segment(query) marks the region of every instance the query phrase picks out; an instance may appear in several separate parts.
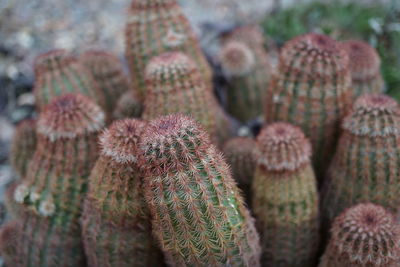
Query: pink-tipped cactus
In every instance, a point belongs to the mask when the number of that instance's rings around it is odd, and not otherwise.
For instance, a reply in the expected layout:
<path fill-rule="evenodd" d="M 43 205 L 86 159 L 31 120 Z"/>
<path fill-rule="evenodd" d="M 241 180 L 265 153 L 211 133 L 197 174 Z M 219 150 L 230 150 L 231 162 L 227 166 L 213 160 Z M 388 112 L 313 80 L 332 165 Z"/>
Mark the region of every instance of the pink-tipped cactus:
<path fill-rule="evenodd" d="M 346 210 L 339 216 L 335 219 L 331 229 L 331 238 L 324 254 L 321 260 L 319 267 L 336 267 L 340 266 L 347 267 L 364 267 L 368 266 L 381 267 L 395 267 L 399 266 L 400 258 L 400 228 L 393 215 L 382 207 L 371 203 L 367 203 L 354 206 Z"/>
<path fill-rule="evenodd" d="M 125 119 L 113 123 L 100 137 L 101 154 L 91 173 L 89 180 L 89 190 L 82 217 L 82 224 L 86 255 L 88 259 L 89 266 L 156 266 L 161 265 L 160 258 L 151 236 L 150 220 L 142 191 L 142 179 L 139 168 L 138 161 L 141 152 L 138 146 L 141 135 L 146 126 L 145 122 L 134 119 Z"/>

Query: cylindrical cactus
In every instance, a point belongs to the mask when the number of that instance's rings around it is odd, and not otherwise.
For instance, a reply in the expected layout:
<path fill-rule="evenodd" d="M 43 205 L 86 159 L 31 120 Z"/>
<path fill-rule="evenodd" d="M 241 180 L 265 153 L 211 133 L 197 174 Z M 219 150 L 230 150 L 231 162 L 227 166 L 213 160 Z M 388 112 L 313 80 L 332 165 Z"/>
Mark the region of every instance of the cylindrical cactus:
<path fill-rule="evenodd" d="M 254 139 L 247 137 L 235 137 L 226 142 L 223 148 L 223 152 L 226 158 L 226 160 L 231 167 L 232 171 L 233 177 L 236 181 L 244 193 L 246 198 L 246 202 L 250 205 L 251 187 L 255 171 L 256 163 L 256 155 L 255 151 L 256 147 L 256 143 Z"/>
<path fill-rule="evenodd" d="M 18 187 L 21 182 L 22 181 L 15 180 L 13 181 L 7 185 L 4 196 L 4 204 L 6 208 L 7 216 L 12 219 L 17 218 L 19 218 L 20 215 L 21 205 L 15 201 L 14 196 L 16 188 Z"/>
<path fill-rule="evenodd" d="M 193 58 L 200 70 L 203 79 L 207 86 L 211 88 L 212 76 L 212 71 L 206 59 L 201 50 L 196 36 L 182 10 L 176 0 L 133 0 L 129 12 L 126 28 L 125 45 L 125 55 L 128 60 L 131 73 L 131 77 L 134 87 L 139 89 L 140 97 L 145 97 L 147 91 L 146 87 L 144 70 L 151 58 L 168 51 L 181 51 Z"/>
<path fill-rule="evenodd" d="M 381 267 L 395 267 L 399 266 L 400 258 L 400 228 L 393 215 L 382 207 L 371 203 L 362 203 L 347 209 L 339 216 L 335 219 L 331 229 L 331 238 L 319 265 L 319 267 L 364 267 L 368 266 Z"/>
<path fill-rule="evenodd" d="M 319 234 L 318 196 L 315 176 L 310 162 L 311 152 L 311 147 L 310 143 L 303 133 L 300 128 L 287 123 L 278 122 L 265 127 L 257 138 L 257 165 L 252 186 L 252 205 L 261 239 L 262 255 L 262 266 L 313 266 L 316 262 L 316 255 L 318 247 Z"/>
<path fill-rule="evenodd" d="M 273 78 L 268 88 L 265 117 L 267 122 L 280 121 L 286 121 L 301 127 L 313 146 L 313 162 L 316 172 L 317 178 L 321 180 L 331 159 L 336 144 L 340 121 L 352 99 L 350 86 L 351 82 L 347 54 L 336 42 L 327 36 L 316 34 L 307 34 L 295 38 L 285 44 L 281 51 L 277 74 Z"/>
<path fill-rule="evenodd" d="M 191 119 L 182 115 L 168 115 L 151 122 L 143 134 L 141 141 L 141 147 L 144 152 L 144 161 L 142 165 L 144 173 L 144 194 L 149 207 L 152 219 L 153 232 L 160 243 L 167 260 L 171 265 L 182 266 L 259 266 L 259 242 L 253 220 L 245 206 L 227 166 L 222 157 L 211 144 L 208 136 L 201 126 Z"/>
<path fill-rule="evenodd" d="M 64 50 L 52 50 L 52 51 L 39 55 L 35 60 L 34 68 L 36 80 L 33 91 L 35 96 L 36 106 L 40 111 L 45 105 L 50 103 L 55 97 L 69 93 L 80 93 L 96 101 L 101 107 L 105 108 L 105 100 L 104 96 L 95 82 L 90 72 L 86 70 L 76 58 Z"/>
<path fill-rule="evenodd" d="M 228 78 L 227 103 L 227 111 L 243 122 L 256 118 L 263 115 L 265 98 L 272 70 L 267 53 L 265 51 L 262 33 L 257 27 L 248 26 L 237 29 L 222 39 L 223 45 L 218 57 L 223 71 Z"/>
<path fill-rule="evenodd" d="M 340 43 L 341 45 L 348 54 L 350 63 L 349 65 L 351 73 L 352 81 L 353 99 L 355 99 L 359 96 L 365 93 L 382 93 L 384 89 L 384 82 L 381 75 L 380 68 L 381 61 L 379 56 L 376 50 L 367 43 L 362 41 L 355 40 L 351 40 Z"/>
<path fill-rule="evenodd" d="M 24 120 L 17 125 L 13 138 L 10 155 L 10 162 L 14 170 L 20 178 L 24 178 L 26 174 L 28 164 L 33 155 L 36 148 L 36 120 L 32 119 Z"/>
<path fill-rule="evenodd" d="M 399 193 L 400 189 L 400 108 L 397 102 L 388 96 L 375 94 L 365 94 L 357 99 L 352 110 L 344 119 L 342 125 L 342 132 L 334 158 L 327 174 L 326 183 L 323 189 L 323 209 L 324 227 L 327 231 L 332 220 L 341 213 L 344 209 L 361 202 L 372 202 L 383 206 L 394 213 L 398 210 L 400 203 Z"/>
<path fill-rule="evenodd" d="M 142 102 L 140 102 L 138 97 L 136 93 L 132 90 L 128 90 L 128 91 L 121 95 L 119 99 L 113 112 L 113 117 L 114 119 L 135 118 L 140 118 L 142 113 L 143 108 L 142 106 Z"/>
<path fill-rule="evenodd" d="M 21 233 L 22 226 L 20 222 L 15 220 L 13 220 L 8 222 L 1 226 L 0 233 L 0 254 L 6 263 L 13 263 L 6 266 L 20 266 L 20 260 L 17 255 L 19 237 Z"/>
<path fill-rule="evenodd" d="M 89 189 L 82 217 L 82 224 L 85 248 L 89 266 L 157 266 L 160 262 L 151 234 L 150 220 L 142 191 L 142 179 L 137 161 L 141 151 L 138 146 L 141 135 L 146 125 L 143 121 L 132 119 L 125 119 L 113 123 L 100 137 L 101 154 L 92 171 L 89 181 Z"/>
<path fill-rule="evenodd" d="M 192 115 L 196 120 L 202 124 L 215 141 L 217 136 L 216 131 L 216 121 L 214 112 L 211 92 L 206 90 L 206 86 L 196 65 L 189 57 L 182 53 L 178 52 L 168 52 L 153 58 L 146 67 L 146 79 L 148 86 L 148 92 L 145 97 L 144 108 L 142 117 L 147 120 L 154 119 L 162 115 L 181 113 L 188 115 Z"/>
<path fill-rule="evenodd" d="M 69 94 L 55 98 L 49 105 L 44 107 L 37 122 L 37 136 L 38 140 L 36 151 L 30 162 L 26 178 L 22 182 L 14 191 L 14 200 L 23 206 L 23 212 L 18 219 L 22 222 L 23 227 L 19 239 L 17 254 L 22 266 L 81 266 L 85 264 L 85 260 L 79 222 L 84 197 L 87 190 L 87 182 L 91 169 L 97 158 L 98 149 L 97 144 L 97 134 L 104 125 L 104 114 L 98 106 L 83 95 L 77 94 Z M 7 263 L 12 267 L 14 263 Z"/>
<path fill-rule="evenodd" d="M 130 87 L 130 83 L 128 78 L 124 72 L 122 65 L 118 58 L 112 54 L 101 50 L 88 50 L 80 58 L 81 64 L 89 70 L 96 82 L 105 98 L 105 110 L 108 114 L 112 114 L 121 95 L 127 91 L 132 90 Z"/>

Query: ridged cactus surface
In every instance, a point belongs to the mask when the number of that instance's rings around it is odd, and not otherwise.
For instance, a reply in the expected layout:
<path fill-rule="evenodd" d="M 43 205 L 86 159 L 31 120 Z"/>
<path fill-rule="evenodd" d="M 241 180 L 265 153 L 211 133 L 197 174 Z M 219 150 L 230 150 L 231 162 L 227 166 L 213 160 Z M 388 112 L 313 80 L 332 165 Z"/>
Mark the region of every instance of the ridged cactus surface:
<path fill-rule="evenodd" d="M 128 60 L 133 84 L 134 88 L 138 88 L 141 97 L 146 96 L 146 87 L 144 70 L 151 59 L 153 57 L 169 51 L 180 51 L 193 58 L 197 65 L 207 86 L 211 86 L 212 75 L 212 71 L 205 57 L 202 52 L 195 34 L 192 29 L 188 20 L 176 0 L 133 0 L 129 10 L 127 23 L 125 33 L 125 55 Z"/>
<path fill-rule="evenodd" d="M 313 147 L 313 162 L 316 172 L 317 178 L 321 180 L 333 154 L 338 135 L 340 121 L 352 99 L 350 87 L 351 83 L 347 53 L 333 40 L 326 36 L 317 34 L 306 34 L 295 38 L 286 43 L 281 50 L 277 74 L 273 76 L 267 95 L 265 118 L 267 122 L 280 121 L 286 121 L 301 127 L 304 132 L 311 142 Z"/>
<path fill-rule="evenodd" d="M 90 72 L 104 97 L 105 101 L 105 113 L 112 114 L 121 95 L 131 89 L 129 80 L 124 71 L 121 63 L 118 58 L 114 55 L 105 51 L 99 50 L 89 50 L 82 54 L 80 61 L 83 66 Z"/>
<path fill-rule="evenodd" d="M 81 64 L 78 59 L 65 50 L 53 50 L 40 55 L 36 58 L 34 66 L 35 76 L 35 82 L 33 90 L 35 96 L 36 106 L 40 111 L 45 105 L 50 103 L 55 97 L 71 93 L 80 93 L 95 101 L 99 105 L 105 109 L 105 101 L 104 97 L 89 71 L 84 67 Z"/>
<path fill-rule="evenodd" d="M 388 96 L 375 94 L 367 94 L 358 98 L 354 104 L 352 111 L 344 119 L 342 125 L 342 132 L 335 155 L 329 170 L 323 190 L 323 214 L 325 227 L 329 227 L 330 222 L 346 208 L 361 202 L 370 202 L 381 205 L 393 212 L 397 211 L 400 203 L 398 195 L 400 188 L 400 109 L 398 103 Z"/>
<path fill-rule="evenodd" d="M 210 91 L 206 90 L 206 86 L 194 61 L 184 54 L 179 52 L 168 52 L 153 58 L 146 67 L 146 79 L 148 87 L 148 91 L 145 97 L 144 108 L 142 116 L 145 120 L 149 120 L 154 119 L 162 115 L 181 113 L 192 116 L 203 125 L 215 141 L 217 134 L 215 113 L 213 113 L 214 106 L 212 102 L 213 96 Z"/>
<path fill-rule="evenodd" d="M 14 170 L 20 178 L 24 178 L 26 174 L 28 165 L 30 160 L 35 152 L 36 144 L 36 120 L 32 119 L 27 119 L 19 123 L 16 127 L 12 142 L 10 156 L 10 162 Z"/>
<path fill-rule="evenodd" d="M 125 119 L 113 123 L 100 137 L 101 154 L 92 171 L 89 180 L 89 189 L 82 217 L 82 224 L 85 248 L 89 266 L 160 266 L 160 258 L 151 235 L 150 219 L 142 191 L 142 179 L 138 165 L 138 159 L 140 155 L 139 143 L 141 134 L 146 126 L 145 122 L 133 119 Z"/>
<path fill-rule="evenodd" d="M 299 128 L 286 123 L 273 123 L 263 129 L 257 138 L 257 166 L 252 188 L 252 205 L 256 220 L 257 226 L 261 236 L 262 256 L 262 266 L 315 266 L 319 239 L 319 228 L 318 199 L 316 179 L 310 163 L 311 151 L 311 145 Z"/>
<path fill-rule="evenodd" d="M 369 203 L 363 203 L 347 209 L 339 216 L 334 221 L 331 231 L 331 239 L 318 267 L 373 267 L 395 267 L 399 266 L 400 258 L 400 228 L 393 215 L 382 207 Z"/>
<path fill-rule="evenodd" d="M 16 262 L 6 263 L 11 266 L 85 266 L 85 260 L 79 222 L 84 197 L 87 190 L 87 183 L 90 172 L 97 158 L 97 133 L 104 125 L 104 114 L 99 107 L 83 95 L 75 94 L 68 94 L 56 98 L 44 108 L 37 122 L 37 136 L 38 140 L 36 151 L 30 163 L 27 175 L 14 191 L 14 200 L 22 206 L 18 218 L 22 225 L 21 233 L 18 239 L 18 248 L 15 256 Z"/>
<path fill-rule="evenodd" d="M 341 45 L 348 54 L 349 58 L 352 81 L 353 99 L 355 99 L 359 96 L 366 93 L 382 93 L 384 89 L 384 81 L 383 81 L 380 69 L 381 61 L 379 56 L 376 50 L 367 43 L 362 41 L 354 40 L 350 40 L 341 43 Z"/>
<path fill-rule="evenodd" d="M 259 266 L 259 256 L 260 252 L 258 236 L 254 226 L 253 220 L 245 206 L 227 166 L 222 157 L 211 144 L 208 136 L 201 126 L 188 117 L 180 115 L 168 115 L 152 121 L 144 133 L 140 143 L 144 153 L 144 161 L 143 165 L 145 198 L 151 213 L 153 231 L 154 235 L 158 240 L 169 264 L 177 266 Z"/>

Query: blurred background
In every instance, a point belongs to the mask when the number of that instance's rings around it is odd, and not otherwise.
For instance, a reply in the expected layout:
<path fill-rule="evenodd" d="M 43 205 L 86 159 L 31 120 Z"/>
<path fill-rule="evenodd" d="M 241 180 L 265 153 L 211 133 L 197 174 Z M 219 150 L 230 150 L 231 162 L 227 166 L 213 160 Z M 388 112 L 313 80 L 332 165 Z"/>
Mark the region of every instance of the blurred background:
<path fill-rule="evenodd" d="M 32 115 L 34 99 L 31 91 L 34 80 L 32 68 L 33 59 L 40 53 L 56 48 L 62 48 L 79 51 L 89 48 L 100 48 L 112 51 L 123 59 L 124 26 L 128 7 L 132 0 L 65 0 L 61 1 L 47 0 L 0 0 L 0 180 L 0 185 L 8 182 L 12 174 L 6 159 L 15 123 Z M 400 0 L 323 0 L 317 1 L 301 0 L 179 0 L 199 36 L 202 46 L 209 58 L 213 57 L 217 49 L 216 39 L 221 32 L 227 31 L 239 25 L 253 23 L 259 23 L 264 29 L 267 39 L 266 48 L 272 57 L 276 56 L 279 49 L 284 42 L 297 35 L 308 32 L 314 32 L 327 34 L 338 40 L 359 39 L 367 41 L 377 49 L 382 59 L 382 70 L 388 93 L 400 100 Z"/>

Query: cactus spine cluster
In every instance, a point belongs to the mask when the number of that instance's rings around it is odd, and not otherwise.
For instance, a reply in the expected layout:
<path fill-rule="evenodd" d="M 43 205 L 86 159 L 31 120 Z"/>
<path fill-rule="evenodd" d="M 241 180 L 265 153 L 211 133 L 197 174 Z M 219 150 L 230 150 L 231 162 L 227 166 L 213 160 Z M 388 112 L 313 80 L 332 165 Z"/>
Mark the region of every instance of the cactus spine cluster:
<path fill-rule="evenodd" d="M 311 145 L 299 128 L 286 123 L 279 122 L 270 125 L 263 129 L 257 138 L 257 165 L 252 188 L 252 205 L 261 239 L 262 253 L 262 266 L 313 266 L 316 261 L 316 253 L 318 248 L 319 232 L 318 200 L 316 180 L 310 161 L 311 153 Z"/>
<path fill-rule="evenodd" d="M 384 89 L 384 83 L 381 75 L 380 68 L 381 61 L 379 56 L 376 50 L 367 43 L 362 41 L 351 40 L 340 43 L 341 45 L 348 54 L 350 63 L 349 65 L 351 73 L 352 82 L 353 98 L 355 99 L 359 96 L 365 93 L 382 93 Z"/>
<path fill-rule="evenodd" d="M 357 99 L 352 110 L 344 119 L 342 125 L 342 134 L 339 141 L 336 153 L 329 169 L 325 185 L 323 189 L 323 209 L 324 223 L 327 228 L 330 222 L 346 208 L 361 202 L 370 202 L 384 206 L 392 212 L 396 212 L 400 204 L 400 200 L 398 196 L 400 189 L 400 108 L 397 102 L 388 96 L 375 94 L 365 94 Z"/>
<path fill-rule="evenodd" d="M 216 119 L 213 113 L 212 96 L 211 92 L 207 90 L 195 63 L 188 57 L 184 54 L 179 52 L 167 52 L 152 59 L 147 66 L 146 71 L 146 79 L 148 86 L 148 92 L 145 98 L 143 116 L 144 120 L 149 120 L 154 119 L 162 115 L 181 113 L 192 116 L 203 125 L 216 142 Z"/>
<path fill-rule="evenodd" d="M 27 171 L 27 167 L 29 162 L 33 155 L 36 147 L 36 120 L 32 119 L 26 119 L 19 123 L 16 128 L 13 138 L 10 155 L 10 162 L 14 170 L 18 175 L 21 178 L 25 177 Z"/>
<path fill-rule="evenodd" d="M 251 185 L 252 183 L 256 165 L 256 155 L 255 151 L 256 147 L 256 143 L 255 140 L 249 137 L 235 137 L 226 142 L 223 148 L 223 152 L 226 158 L 227 163 L 231 166 L 233 177 L 238 184 L 240 189 L 245 193 L 246 200 L 249 204 L 251 193 Z"/>
<path fill-rule="evenodd" d="M 318 267 L 336 267 L 340 266 L 347 267 L 364 267 L 368 266 L 381 267 L 394 267 L 399 266 L 400 258 L 400 228 L 393 215 L 382 207 L 371 203 L 362 203 L 347 209 L 339 216 L 334 221 L 331 231 L 331 239 Z"/>
<path fill-rule="evenodd" d="M 79 60 L 64 50 L 52 50 L 52 51 L 39 55 L 35 61 L 34 68 L 36 79 L 33 91 L 35 96 L 36 106 L 40 111 L 45 105 L 50 103 L 55 97 L 70 93 L 79 93 L 84 95 L 91 99 L 94 99 L 98 105 L 105 108 L 105 101 L 104 96 L 95 82 L 90 72 L 83 67 Z"/>
<path fill-rule="evenodd" d="M 141 146 L 144 152 L 144 161 L 143 165 L 145 198 L 151 212 L 153 232 L 160 244 L 169 264 L 179 266 L 259 266 L 259 242 L 252 218 L 244 205 L 234 181 L 231 176 L 227 165 L 211 143 L 208 136 L 195 121 L 182 115 L 168 115 L 150 122 L 141 139 Z"/>
<path fill-rule="evenodd" d="M 104 125 L 104 114 L 98 106 L 83 95 L 77 94 L 68 94 L 56 98 L 48 105 L 43 108 L 37 123 L 37 147 L 34 155 L 30 162 L 28 174 L 14 191 L 14 200 L 21 205 L 21 217 L 17 219 L 21 222 L 22 228 L 18 237 L 16 254 L 11 257 L 14 261 L 6 263 L 10 266 L 83 266 L 85 262 L 79 220 L 90 171 L 96 160 L 98 151 L 97 144 L 97 134 Z"/>
<path fill-rule="evenodd" d="M 125 50 L 126 59 L 128 59 L 131 76 L 134 88 L 138 88 L 141 98 L 145 96 L 146 87 L 144 70 L 151 58 L 168 51 L 180 51 L 186 54 L 194 60 L 200 71 L 203 78 L 207 85 L 211 85 L 212 75 L 211 69 L 205 57 L 202 52 L 197 39 L 190 25 L 181 8 L 175 0 L 133 0 L 130 8 L 128 20 L 126 27 Z"/>
<path fill-rule="evenodd" d="M 80 58 L 81 64 L 89 70 L 102 93 L 105 99 L 105 113 L 112 114 L 121 95 L 127 91 L 131 90 L 129 80 L 124 71 L 121 63 L 117 57 L 112 54 L 105 51 L 97 50 L 88 50 Z"/>
<path fill-rule="evenodd" d="M 313 163 L 318 179 L 321 180 L 333 153 L 337 138 L 340 120 L 344 114 L 352 99 L 350 86 L 351 82 L 348 66 L 348 57 L 346 52 L 333 40 L 326 36 L 317 34 L 307 34 L 294 38 L 285 44 L 281 51 L 277 75 L 273 76 L 267 95 L 265 118 L 267 123 L 275 121 L 286 121 L 301 127 L 304 132 L 311 142 L 313 147 Z"/>
<path fill-rule="evenodd" d="M 264 45 L 263 34 L 257 26 L 246 26 L 240 27 L 224 37 L 222 40 L 223 45 L 219 54 L 219 59 L 223 70 L 228 79 L 227 102 L 227 108 L 228 112 L 243 122 L 256 118 L 262 115 L 264 110 L 265 96 L 271 75 L 271 67 L 268 56 L 265 50 Z"/>
<path fill-rule="evenodd" d="M 100 137 L 101 154 L 92 171 L 89 180 L 89 189 L 83 212 L 82 226 L 86 253 L 88 260 L 89 266 L 156 266 L 160 264 L 151 235 L 150 220 L 142 191 L 142 182 L 138 162 L 140 153 L 139 146 L 140 136 L 147 123 L 134 119 L 125 119 L 113 123 Z"/>

